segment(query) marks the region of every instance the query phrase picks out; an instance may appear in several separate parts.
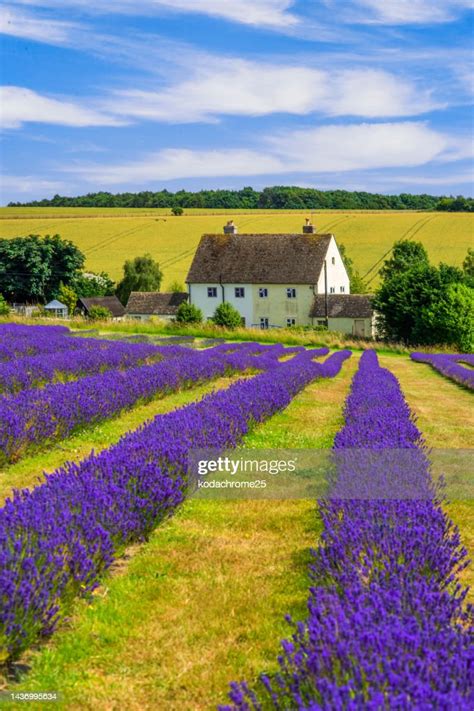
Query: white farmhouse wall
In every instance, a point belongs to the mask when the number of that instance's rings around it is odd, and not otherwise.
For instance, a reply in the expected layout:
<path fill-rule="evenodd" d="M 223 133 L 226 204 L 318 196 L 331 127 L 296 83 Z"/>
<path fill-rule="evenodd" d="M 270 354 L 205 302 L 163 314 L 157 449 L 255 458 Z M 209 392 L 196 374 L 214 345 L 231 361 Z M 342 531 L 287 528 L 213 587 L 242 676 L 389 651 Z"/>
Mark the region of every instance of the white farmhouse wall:
<path fill-rule="evenodd" d="M 350 294 L 350 284 L 348 276 L 334 236 L 332 236 L 328 248 L 326 257 L 327 271 L 328 293 L 341 294 L 341 293 Z M 321 272 L 317 287 L 318 293 L 325 294 L 325 286 L 324 267 Z M 342 286 L 345 291 L 340 291 Z M 334 258 L 335 264 L 332 263 Z M 330 291 L 333 287 L 333 292 Z"/>
<path fill-rule="evenodd" d="M 346 318 L 328 318 L 328 326 L 329 330 L 351 335 L 356 335 L 356 321 L 364 321 L 364 338 L 372 338 L 374 334 L 373 323 L 372 318 L 359 319 L 344 317 Z"/>
<path fill-rule="evenodd" d="M 253 309 L 252 285 L 240 283 L 236 284 L 226 284 L 222 285 L 218 283 L 196 284 L 190 284 L 190 303 L 201 309 L 205 320 L 212 317 L 217 307 L 225 300 L 237 309 L 241 316 L 245 318 L 246 325 L 252 324 Z M 242 298 L 235 296 L 235 288 L 242 287 L 245 289 L 245 296 Z M 212 287 L 217 288 L 217 297 L 208 297 L 208 287 Z"/>

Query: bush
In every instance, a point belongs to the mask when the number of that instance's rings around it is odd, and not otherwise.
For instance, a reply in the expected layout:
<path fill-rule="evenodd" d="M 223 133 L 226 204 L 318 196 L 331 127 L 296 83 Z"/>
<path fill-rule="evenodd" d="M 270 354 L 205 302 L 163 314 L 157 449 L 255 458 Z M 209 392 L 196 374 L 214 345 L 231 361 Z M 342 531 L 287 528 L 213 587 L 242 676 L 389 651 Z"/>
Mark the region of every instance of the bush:
<path fill-rule="evenodd" d="M 176 317 L 176 321 L 180 323 L 201 323 L 203 319 L 203 315 L 201 310 L 194 305 L 186 302 L 182 302 L 179 306 L 177 310 Z"/>
<path fill-rule="evenodd" d="M 105 320 L 109 319 L 113 316 L 111 312 L 108 308 L 101 306 L 96 305 L 91 307 L 88 313 L 88 317 L 92 320 Z"/>
<path fill-rule="evenodd" d="M 242 323 L 242 318 L 239 312 L 228 302 L 224 302 L 217 307 L 212 320 L 216 325 L 230 329 L 238 328 Z"/>
<path fill-rule="evenodd" d="M 0 314 L 1 316 L 5 315 L 9 315 L 10 309 L 6 301 L 2 295 L 0 293 Z"/>
<path fill-rule="evenodd" d="M 171 210 L 172 214 L 176 216 L 181 216 L 184 212 L 183 208 L 179 206 L 175 206 L 171 208 Z"/>

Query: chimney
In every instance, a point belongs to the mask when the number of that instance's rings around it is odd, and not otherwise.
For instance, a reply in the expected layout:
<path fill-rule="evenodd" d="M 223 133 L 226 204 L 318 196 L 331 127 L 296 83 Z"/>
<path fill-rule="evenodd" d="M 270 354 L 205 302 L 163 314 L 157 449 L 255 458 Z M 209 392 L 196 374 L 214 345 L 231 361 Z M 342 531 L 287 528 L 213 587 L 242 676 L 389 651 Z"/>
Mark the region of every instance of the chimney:
<path fill-rule="evenodd" d="M 224 227 L 224 234 L 236 234 L 238 233 L 238 229 L 233 220 L 229 220 L 225 226 Z"/>
<path fill-rule="evenodd" d="M 314 234 L 315 232 L 315 227 L 311 222 L 309 218 L 306 218 L 305 225 L 303 225 L 303 234 Z"/>

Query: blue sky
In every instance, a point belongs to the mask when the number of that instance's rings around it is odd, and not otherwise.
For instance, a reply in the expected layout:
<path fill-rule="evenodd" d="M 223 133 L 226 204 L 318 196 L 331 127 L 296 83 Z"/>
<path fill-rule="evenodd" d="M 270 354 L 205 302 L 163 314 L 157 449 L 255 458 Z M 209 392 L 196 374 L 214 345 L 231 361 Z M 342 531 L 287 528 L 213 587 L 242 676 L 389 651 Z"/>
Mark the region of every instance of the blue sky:
<path fill-rule="evenodd" d="M 96 0 L 7 0 L 1 11 L 2 52 L 1 143 L 2 171 L 1 202 L 98 191 L 171 190 L 292 184 L 326 189 L 341 188 L 393 193 L 472 194 L 473 13 L 471 0 Z"/>

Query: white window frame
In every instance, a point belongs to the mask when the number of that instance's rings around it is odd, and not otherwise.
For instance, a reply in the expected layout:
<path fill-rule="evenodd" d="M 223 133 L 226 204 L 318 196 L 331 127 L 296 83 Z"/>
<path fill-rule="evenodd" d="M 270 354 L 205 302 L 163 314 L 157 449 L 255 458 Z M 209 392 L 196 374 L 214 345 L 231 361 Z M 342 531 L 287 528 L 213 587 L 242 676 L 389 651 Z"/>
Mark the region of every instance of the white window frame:
<path fill-rule="evenodd" d="M 208 298 L 217 298 L 217 287 L 207 287 L 207 294 Z"/>
<path fill-rule="evenodd" d="M 268 317 L 260 317 L 260 328 L 263 330 L 267 330 L 269 327 L 269 321 Z"/>
<path fill-rule="evenodd" d="M 335 294 L 335 287 L 330 287 L 329 292 L 331 294 Z"/>
<path fill-rule="evenodd" d="M 235 298 L 245 298 L 245 287 L 235 287 L 234 290 L 234 294 Z"/>
<path fill-rule="evenodd" d="M 290 299 L 297 298 L 297 292 L 296 288 L 292 287 L 288 287 L 286 290 L 287 298 Z"/>
<path fill-rule="evenodd" d="M 335 265 L 336 261 L 335 257 L 333 255 L 332 260 L 332 265 Z"/>
<path fill-rule="evenodd" d="M 287 317 L 286 322 L 287 327 L 297 326 L 296 325 L 296 319 L 294 318 L 288 318 Z"/>
<path fill-rule="evenodd" d="M 345 293 L 345 286 L 341 286 L 340 289 L 340 293 Z"/>
<path fill-rule="evenodd" d="M 260 287 L 262 288 L 259 288 L 259 298 L 268 298 L 268 288 L 264 287 Z"/>

